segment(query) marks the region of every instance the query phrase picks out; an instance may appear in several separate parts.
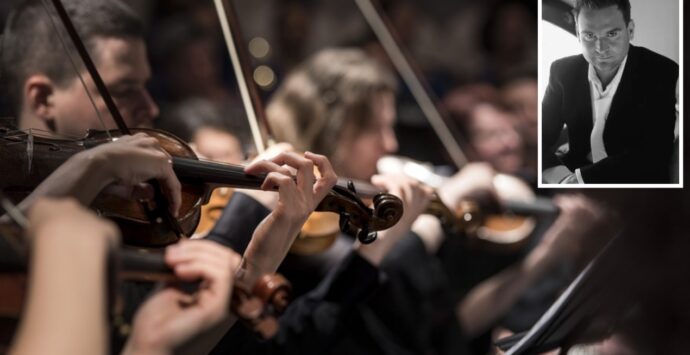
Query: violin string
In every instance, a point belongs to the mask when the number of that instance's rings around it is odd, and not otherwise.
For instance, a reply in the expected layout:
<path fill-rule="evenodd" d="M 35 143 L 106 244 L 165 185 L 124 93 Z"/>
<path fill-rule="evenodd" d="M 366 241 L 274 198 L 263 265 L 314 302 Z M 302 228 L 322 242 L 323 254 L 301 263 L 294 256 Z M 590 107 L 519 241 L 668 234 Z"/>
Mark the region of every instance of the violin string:
<path fill-rule="evenodd" d="M 34 137 L 50 139 L 56 141 L 51 144 L 59 146 L 60 139 L 71 141 L 79 139 L 78 137 L 68 135 L 60 134 L 54 134 L 46 130 L 31 128 L 32 129 L 19 130 L 14 130 L 8 131 L 1 136 L 0 138 L 7 146 L 17 144 L 24 144 L 28 140 L 30 135 Z M 26 138 L 22 140 L 15 139 L 21 137 Z M 33 144 L 36 144 L 35 139 Z M 27 132 L 30 130 L 31 133 Z"/>
<path fill-rule="evenodd" d="M 29 224 L 27 218 L 17 206 L 0 190 L 0 204 L 7 214 L 9 218 L 23 229 L 26 230 Z M 26 240 L 17 238 L 8 234 L 3 236 L 11 248 L 19 255 L 25 255 L 27 251 L 25 245 Z"/>
<path fill-rule="evenodd" d="M 94 99 L 91 93 L 88 89 L 84 79 L 76 63 L 69 50 L 67 45 L 58 28 L 52 15 L 45 2 L 47 0 L 42 0 L 41 3 L 60 42 L 83 88 L 86 93 L 89 100 L 92 106 L 103 129 L 106 133 L 109 139 L 112 139 L 110 132 L 106 127 L 104 120 L 100 111 L 97 107 Z"/>

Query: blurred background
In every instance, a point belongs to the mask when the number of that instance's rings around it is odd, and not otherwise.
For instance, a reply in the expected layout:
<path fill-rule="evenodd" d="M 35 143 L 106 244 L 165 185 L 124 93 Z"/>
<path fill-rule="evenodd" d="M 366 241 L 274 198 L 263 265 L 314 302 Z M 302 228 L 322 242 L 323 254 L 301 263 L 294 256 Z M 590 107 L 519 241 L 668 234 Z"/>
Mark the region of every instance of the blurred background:
<path fill-rule="evenodd" d="M 474 1 L 470 0 L 385 0 L 379 2 L 409 53 L 443 106 L 461 127 L 458 139 L 471 157 L 481 155 L 463 136 L 477 135 L 465 128 L 490 130 L 487 134 L 496 141 L 491 155 L 524 155 L 524 165 L 531 176 L 536 155 L 537 55 L 537 2 L 517 0 Z M 145 20 L 148 27 L 148 50 L 153 73 L 149 88 L 162 109 L 157 125 L 168 129 L 182 118 L 193 116 L 216 116 L 236 134 L 246 154 L 251 154 L 253 144 L 212 0 L 126 0 Z M 288 72 L 310 55 L 323 48 L 337 46 L 354 46 L 362 48 L 385 63 L 391 64 L 353 0 L 253 0 L 234 2 L 244 38 L 252 58 L 253 77 L 265 103 Z M 400 154 L 438 165 L 451 165 L 434 132 L 406 87 L 401 82 L 398 99 L 398 117 L 396 132 L 400 141 Z M 507 108 L 493 127 L 475 127 L 471 124 L 473 108 L 478 101 L 491 101 Z M 5 0 L 0 3 L 0 21 L 4 22 L 9 11 L 18 0 Z M 502 138 L 513 137 L 517 131 L 521 136 L 520 140 Z"/>

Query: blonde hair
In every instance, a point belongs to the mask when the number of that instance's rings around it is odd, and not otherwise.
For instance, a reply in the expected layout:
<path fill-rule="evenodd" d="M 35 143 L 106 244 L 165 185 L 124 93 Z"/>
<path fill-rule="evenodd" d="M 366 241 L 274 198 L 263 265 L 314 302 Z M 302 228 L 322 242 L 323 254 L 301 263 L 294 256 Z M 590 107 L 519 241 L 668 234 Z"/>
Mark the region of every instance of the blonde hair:
<path fill-rule="evenodd" d="M 344 137 L 356 136 L 359 132 L 369 125 L 372 117 L 371 99 L 374 95 L 381 92 L 396 92 L 396 81 L 390 71 L 358 49 L 351 48 L 323 49 L 296 68 L 285 80 L 275 94 L 267 108 L 267 117 L 277 140 L 291 143 L 297 150 L 304 151 L 309 150 L 332 157 L 339 141 Z"/>

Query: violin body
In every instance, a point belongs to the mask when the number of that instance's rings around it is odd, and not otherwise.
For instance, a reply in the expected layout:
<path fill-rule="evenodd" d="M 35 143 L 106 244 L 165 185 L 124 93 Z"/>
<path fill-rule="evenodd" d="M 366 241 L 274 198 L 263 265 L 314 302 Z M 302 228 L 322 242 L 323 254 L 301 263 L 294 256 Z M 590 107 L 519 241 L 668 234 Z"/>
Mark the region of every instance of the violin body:
<path fill-rule="evenodd" d="M 511 253 L 519 251 L 529 243 L 533 232 L 537 224 L 537 218 L 542 217 L 550 218 L 558 214 L 558 210 L 550 200 L 536 197 L 534 193 L 526 183 L 513 176 L 498 173 L 491 182 L 497 194 L 499 206 L 489 206 L 480 198 L 468 199 L 451 209 L 447 206 L 436 196 L 431 202 L 427 212 L 439 218 L 446 231 L 452 234 L 462 232 L 467 238 L 467 242 L 470 247 L 500 253 Z M 434 173 L 430 166 L 407 158 L 394 156 L 386 156 L 379 160 L 377 167 L 383 173 L 401 173 L 436 189 L 440 189 L 448 178 Z"/>
<path fill-rule="evenodd" d="M 8 196 L 18 201 L 29 195 L 36 187 L 61 165 L 74 155 L 85 150 L 111 141 L 105 131 L 88 131 L 83 139 L 54 139 L 22 132 L 13 134 L 6 133 L 2 136 L 3 144 L 0 144 L 0 155 L 7 170 L 15 172 L 14 174 L 3 174 L 0 178 L 0 185 Z M 164 223 L 151 223 L 144 204 L 113 195 L 100 194 L 91 205 L 101 215 L 117 222 L 121 229 L 125 244 L 148 247 L 160 247 L 173 243 L 179 239 L 175 232 L 166 227 Z M 182 201 L 179 216 L 177 220 L 185 235 L 192 235 L 199 221 L 201 205 L 207 201 L 210 193 L 207 186 L 200 184 L 183 184 L 181 193 Z M 163 131 L 152 129 L 134 129 L 134 133 L 143 132 L 157 139 L 164 150 L 175 156 L 181 156 L 196 160 L 196 156 L 189 146 L 178 138 Z"/>
<path fill-rule="evenodd" d="M 176 242 L 181 236 L 191 236 L 197 228 L 201 215 L 201 206 L 208 202 L 214 188 L 225 186 L 241 188 L 259 189 L 264 180 L 264 176 L 252 176 L 245 173 L 243 166 L 201 161 L 184 141 L 164 131 L 155 129 L 133 129 L 133 133 L 145 133 L 157 139 L 163 149 L 173 157 L 173 167 L 182 185 L 182 203 L 177 220 L 181 233 L 170 228 L 159 218 L 151 218 L 150 211 L 144 203 L 101 193 L 91 205 L 101 214 L 117 222 L 121 229 L 126 244 L 145 247 L 160 247 Z M 1 135 L 0 156 L 13 174 L 3 174 L 0 178 L 0 185 L 8 195 L 19 200 L 27 196 L 49 175 L 73 155 L 111 140 L 105 131 L 89 131 L 84 138 L 71 140 L 47 138 L 23 132 Z M 395 196 L 382 193 L 373 197 L 374 208 L 369 208 L 353 192 L 342 186 L 335 186 L 317 207 L 316 211 L 331 212 L 339 214 L 341 231 L 355 235 L 364 243 L 374 241 L 377 231 L 387 229 L 396 223 L 402 215 L 402 202 Z"/>
<path fill-rule="evenodd" d="M 0 306 L 0 354 L 7 352 L 7 347 L 11 342 L 24 309 L 28 287 L 28 262 L 26 242 L 21 228 L 12 224 L 0 223 Z M 279 274 L 265 274 L 250 288 L 246 288 L 236 282 L 233 286 L 232 298 L 230 302 L 230 310 L 244 323 L 267 340 L 277 333 L 278 325 L 277 318 L 287 308 L 292 288 L 288 280 Z M 109 260 L 109 290 L 111 295 L 120 296 L 113 292 L 118 289 L 117 284 L 124 281 L 153 282 L 163 282 L 176 285 L 189 292 L 194 292 L 199 286 L 199 282 L 180 282 L 166 263 L 162 253 L 128 249 L 120 249 L 114 251 Z M 110 309 L 113 319 L 121 319 L 122 302 L 112 302 Z M 13 240 L 18 247 L 17 250 L 2 242 Z"/>

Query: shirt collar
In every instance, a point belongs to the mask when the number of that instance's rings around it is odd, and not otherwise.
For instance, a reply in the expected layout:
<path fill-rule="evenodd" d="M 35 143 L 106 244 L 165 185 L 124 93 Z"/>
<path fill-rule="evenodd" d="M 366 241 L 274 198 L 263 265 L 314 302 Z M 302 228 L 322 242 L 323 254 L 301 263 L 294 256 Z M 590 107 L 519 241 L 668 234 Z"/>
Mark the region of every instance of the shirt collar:
<path fill-rule="evenodd" d="M 621 79 L 625 66 L 627 62 L 627 53 L 618 69 L 616 74 L 605 90 L 602 90 L 603 85 L 594 68 L 591 64 L 589 64 L 588 71 L 588 78 L 589 82 L 593 85 L 601 96 L 604 96 L 611 92 L 611 87 L 615 91 Z"/>

